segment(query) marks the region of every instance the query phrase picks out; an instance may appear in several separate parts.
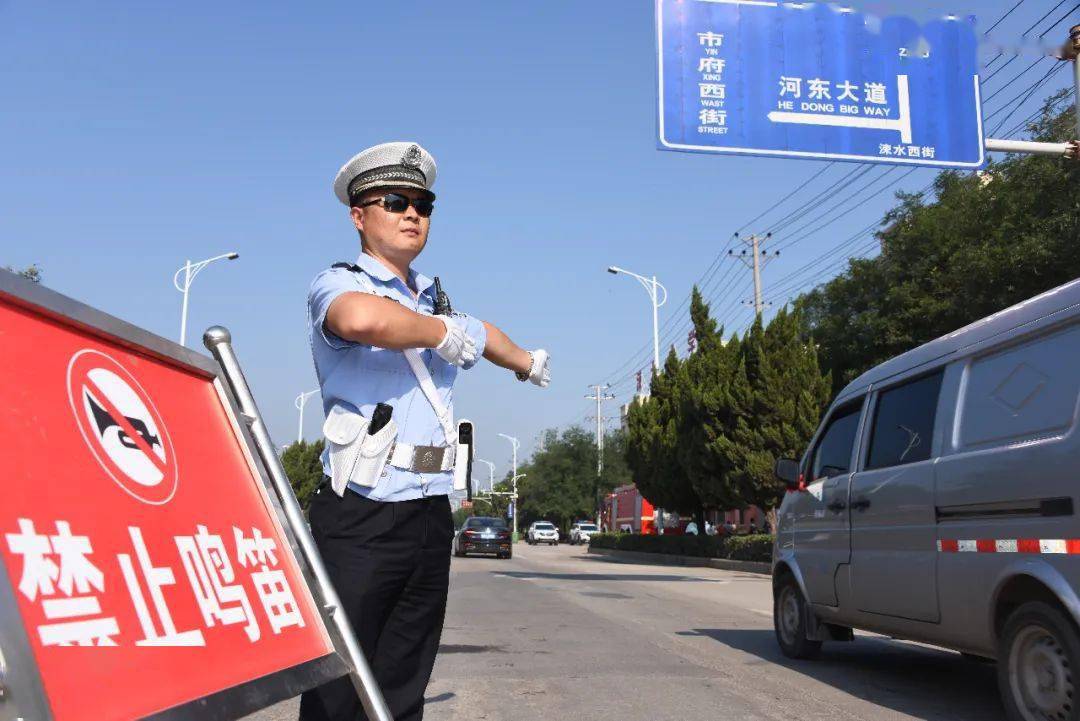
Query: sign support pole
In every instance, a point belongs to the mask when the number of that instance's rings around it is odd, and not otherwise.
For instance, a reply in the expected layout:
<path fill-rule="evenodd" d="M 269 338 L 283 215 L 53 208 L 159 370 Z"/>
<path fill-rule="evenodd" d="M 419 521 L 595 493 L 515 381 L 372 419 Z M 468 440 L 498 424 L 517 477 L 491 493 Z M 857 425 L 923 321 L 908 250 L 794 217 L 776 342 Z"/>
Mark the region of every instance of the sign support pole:
<path fill-rule="evenodd" d="M 1074 85 L 1075 118 L 1077 133 L 1077 142 L 1080 142 L 1080 25 L 1071 27 L 1069 43 L 1072 47 L 1067 49 L 1066 57 L 1071 57 L 1073 65 Z"/>
<path fill-rule="evenodd" d="M 1069 38 L 1061 50 L 1060 60 L 1073 63 L 1073 69 L 1076 134 L 1076 139 L 1063 143 L 1053 143 L 996 139 L 987 138 L 985 144 L 986 150 L 1005 152 L 1046 155 L 1080 161 L 1080 58 L 1080 24 L 1071 28 Z"/>
<path fill-rule="evenodd" d="M 238 402 L 243 419 L 248 425 L 260 457 L 270 476 L 290 526 L 305 558 L 313 571 L 325 608 L 341 635 L 353 670 L 350 676 L 367 716 L 375 721 L 394 721 L 392 716 L 357 640 L 317 549 L 287 476 L 260 415 L 253 397 L 231 345 L 231 333 L 221 326 L 213 326 L 204 333 L 204 344 L 221 366 L 223 374 Z"/>

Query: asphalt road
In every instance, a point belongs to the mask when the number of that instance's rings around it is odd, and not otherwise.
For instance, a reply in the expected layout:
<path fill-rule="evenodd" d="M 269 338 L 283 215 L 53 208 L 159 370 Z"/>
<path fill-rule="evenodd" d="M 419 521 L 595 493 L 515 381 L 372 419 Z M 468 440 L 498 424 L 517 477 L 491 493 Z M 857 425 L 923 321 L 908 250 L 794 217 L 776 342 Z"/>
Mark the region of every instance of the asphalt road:
<path fill-rule="evenodd" d="M 454 559 L 448 615 L 437 664 L 428 690 L 425 719 L 439 721 L 486 719 L 524 721 L 560 719 L 646 721 L 705 719 L 778 720 L 907 719 L 993 721 L 1003 719 L 996 693 L 994 666 L 967 661 L 953 652 L 861 634 L 853 644 L 827 644 L 820 660 L 793 662 L 782 657 L 773 638 L 769 581 L 765 576 L 737 572 L 613 563 L 591 557 L 580 547 L 519 547 L 510 561 L 481 558 Z M 296 719 L 295 699 L 249 717 L 258 721 Z"/>

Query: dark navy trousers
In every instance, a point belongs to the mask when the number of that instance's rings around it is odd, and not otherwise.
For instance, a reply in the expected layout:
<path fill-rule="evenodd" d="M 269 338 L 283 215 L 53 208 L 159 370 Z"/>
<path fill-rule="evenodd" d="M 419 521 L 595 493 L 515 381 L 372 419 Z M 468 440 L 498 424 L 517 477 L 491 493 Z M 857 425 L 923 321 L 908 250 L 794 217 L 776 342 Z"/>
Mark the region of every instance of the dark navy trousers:
<path fill-rule="evenodd" d="M 314 496 L 308 513 L 312 533 L 347 616 L 396 721 L 421 721 L 423 714 L 424 695 L 433 667 L 443 627 L 448 589 L 453 525 L 448 497 L 442 495 L 401 502 L 371 501 L 349 490 L 339 499 L 326 482 Z M 343 677 L 303 694 L 300 709 L 300 721 L 368 721 L 349 677 Z"/>

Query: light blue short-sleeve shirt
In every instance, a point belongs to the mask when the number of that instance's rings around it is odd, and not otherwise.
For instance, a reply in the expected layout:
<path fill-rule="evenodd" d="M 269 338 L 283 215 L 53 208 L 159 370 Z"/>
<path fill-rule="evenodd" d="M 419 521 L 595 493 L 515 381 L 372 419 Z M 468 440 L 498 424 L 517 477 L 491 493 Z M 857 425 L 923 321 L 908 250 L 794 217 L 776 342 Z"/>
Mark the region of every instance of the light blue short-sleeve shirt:
<path fill-rule="evenodd" d="M 339 403 L 370 418 L 378 402 L 393 406 L 393 418 L 398 427 L 398 441 L 406 444 L 444 446 L 448 443 L 438 419 L 403 353 L 345 340 L 332 333 L 325 325 L 327 311 L 335 299 L 347 292 L 373 293 L 397 302 L 418 313 L 432 315 L 434 306 L 433 280 L 419 273 L 410 270 L 410 284 L 418 291 L 415 297 L 403 281 L 373 257 L 362 253 L 356 263 L 356 269 L 337 267 L 320 272 L 312 282 L 308 297 L 309 338 L 321 393 L 324 414 Z M 373 500 L 394 502 L 452 493 L 454 472 L 418 473 L 388 466 L 372 488 L 349 484 L 348 489 Z M 423 350 L 421 354 L 444 404 L 453 416 L 453 386 L 459 369 L 430 350 Z M 481 321 L 456 311 L 451 318 L 461 325 L 482 354 L 486 341 L 486 331 Z M 328 449 L 322 454 L 323 473 L 330 474 Z"/>

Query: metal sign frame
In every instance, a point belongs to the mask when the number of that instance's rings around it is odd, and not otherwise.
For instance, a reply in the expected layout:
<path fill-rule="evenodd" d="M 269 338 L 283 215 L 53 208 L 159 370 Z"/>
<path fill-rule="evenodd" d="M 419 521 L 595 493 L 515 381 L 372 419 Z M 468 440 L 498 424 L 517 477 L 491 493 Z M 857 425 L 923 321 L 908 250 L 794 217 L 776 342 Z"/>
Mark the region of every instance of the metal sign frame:
<path fill-rule="evenodd" d="M 216 333 L 215 360 L 7 271 L 0 270 L 0 298 L 51 320 L 114 343 L 152 359 L 201 376 L 212 383 L 277 516 L 278 521 L 315 603 L 334 652 L 148 716 L 159 721 L 187 719 L 213 720 L 237 718 L 286 699 L 330 680 L 349 674 L 369 716 L 378 721 L 393 721 L 344 613 L 320 559 L 304 518 L 228 343 L 228 332 L 220 328 Z M 53 718 L 5 566 L 0 562 L 0 721 Z"/>

